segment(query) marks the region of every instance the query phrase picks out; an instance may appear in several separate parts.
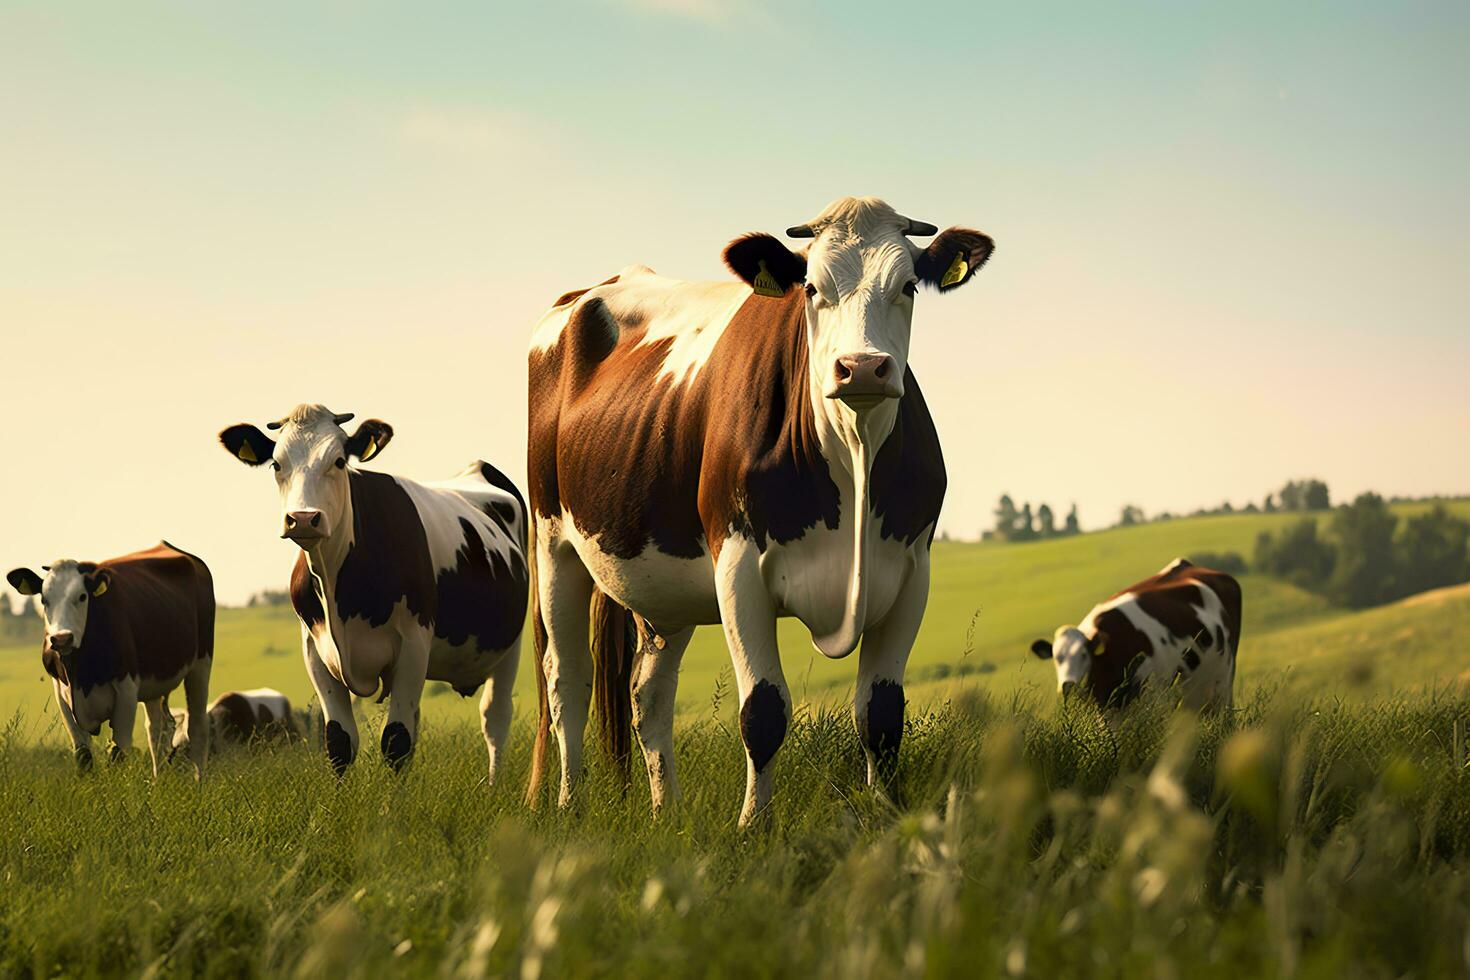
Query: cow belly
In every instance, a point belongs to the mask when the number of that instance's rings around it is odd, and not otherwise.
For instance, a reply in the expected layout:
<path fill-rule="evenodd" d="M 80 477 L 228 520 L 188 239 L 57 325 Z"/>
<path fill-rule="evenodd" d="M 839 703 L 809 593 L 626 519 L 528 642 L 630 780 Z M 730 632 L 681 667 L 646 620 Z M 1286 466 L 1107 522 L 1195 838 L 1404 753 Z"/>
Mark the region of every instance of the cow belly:
<path fill-rule="evenodd" d="M 1177 681 L 1179 694 L 1183 703 L 1194 709 L 1228 701 L 1233 681 L 1232 665 L 1228 653 L 1211 648 L 1199 656 L 1198 666 L 1191 669 L 1185 661 L 1185 652 L 1190 649 L 1188 644 L 1179 643 L 1145 658 L 1146 668 L 1139 677 L 1154 688 L 1166 688 Z"/>
<path fill-rule="evenodd" d="M 84 694 L 80 694 L 64 686 L 61 688 L 80 728 L 94 736 L 98 734 L 102 724 L 111 719 L 116 703 L 116 691 L 114 685 L 109 683 L 94 688 Z"/>
<path fill-rule="evenodd" d="M 761 559 L 762 573 L 780 614 L 797 617 L 815 636 L 827 635 L 839 629 L 852 580 L 853 548 L 850 533 L 841 528 L 834 530 L 812 530 L 796 541 L 771 546 Z M 912 547 L 898 541 L 878 539 L 870 543 L 866 569 L 868 592 L 864 629 L 884 620 L 914 565 Z"/>
<path fill-rule="evenodd" d="M 602 591 L 619 603 L 642 616 L 661 632 L 671 633 L 690 626 L 718 623 L 720 618 L 715 586 L 712 560 L 707 555 L 692 559 L 669 556 L 650 545 L 638 556 L 627 559 L 608 554 L 600 548 L 595 538 L 584 537 L 577 529 L 569 515 L 561 524 L 561 529 Z"/>
<path fill-rule="evenodd" d="M 446 682 L 459 691 L 463 692 L 472 690 L 482 684 L 506 654 L 502 651 L 489 650 L 479 651 L 473 641 L 455 647 L 442 641 L 436 641 L 431 649 L 427 675 L 428 679 Z"/>
<path fill-rule="evenodd" d="M 139 679 L 138 698 L 140 702 L 155 700 L 168 694 L 178 687 L 189 667 L 185 668 L 170 676 L 161 678 L 152 678 L 146 677 Z"/>

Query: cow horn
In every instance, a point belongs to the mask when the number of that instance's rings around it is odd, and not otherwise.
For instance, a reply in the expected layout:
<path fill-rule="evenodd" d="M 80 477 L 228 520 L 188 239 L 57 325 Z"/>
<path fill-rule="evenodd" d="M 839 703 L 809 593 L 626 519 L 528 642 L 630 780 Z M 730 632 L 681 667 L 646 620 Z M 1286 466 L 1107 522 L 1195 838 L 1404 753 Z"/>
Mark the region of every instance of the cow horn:
<path fill-rule="evenodd" d="M 334 415 L 334 423 L 340 426 L 354 418 L 354 413 L 341 413 Z"/>
<path fill-rule="evenodd" d="M 904 234 L 907 236 L 931 236 L 937 234 L 938 230 L 937 226 L 927 222 L 918 221 L 913 219 L 908 219 L 908 224 Z"/>
<path fill-rule="evenodd" d="M 816 233 L 809 223 L 788 228 L 786 232 L 787 237 L 794 238 L 814 238 Z"/>

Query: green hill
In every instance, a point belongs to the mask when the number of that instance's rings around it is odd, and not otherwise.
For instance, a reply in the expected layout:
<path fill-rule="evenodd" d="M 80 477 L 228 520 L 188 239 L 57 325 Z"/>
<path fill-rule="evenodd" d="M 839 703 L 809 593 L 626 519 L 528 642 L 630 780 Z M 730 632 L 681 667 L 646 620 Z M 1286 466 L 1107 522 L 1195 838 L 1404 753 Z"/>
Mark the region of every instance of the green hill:
<path fill-rule="evenodd" d="M 1292 522 L 1294 515 L 1240 514 L 1176 520 L 1025 544 L 936 542 L 930 606 L 910 663 L 910 696 L 936 697 L 960 683 L 981 685 L 995 693 L 1052 686 L 1050 668 L 1028 655 L 1029 642 L 1083 616 L 1096 601 L 1156 571 L 1173 558 L 1208 551 L 1237 551 L 1249 557 L 1258 533 Z M 1470 590 L 1449 590 L 1358 613 L 1333 608 L 1319 597 L 1262 575 L 1244 577 L 1245 607 L 1239 682 L 1242 688 L 1262 684 L 1317 688 L 1326 685 L 1351 694 L 1455 683 L 1466 669 L 1470 637 Z M 221 609 L 212 689 L 275 686 L 304 706 L 311 694 L 300 659 L 298 626 L 288 608 Z M 22 710 L 27 734 L 59 739 L 51 693 L 33 644 L 0 646 L 0 716 Z M 856 667 L 855 657 L 831 662 L 815 653 L 801 625 L 784 619 L 780 631 L 788 682 L 800 701 L 833 702 L 849 698 Z M 721 713 L 731 712 L 734 698 L 728 657 L 719 628 L 700 628 L 685 658 L 680 687 L 681 714 L 710 715 L 719 688 Z M 468 722 L 476 716 L 476 699 L 464 700 L 436 683 L 424 701 L 427 716 Z M 518 718 L 534 709 L 534 679 L 526 660 L 517 686 Z M 1426 510 L 1430 504 L 1403 504 L 1393 508 L 1401 516 Z M 1460 516 L 1470 516 L 1470 500 L 1448 504 Z"/>

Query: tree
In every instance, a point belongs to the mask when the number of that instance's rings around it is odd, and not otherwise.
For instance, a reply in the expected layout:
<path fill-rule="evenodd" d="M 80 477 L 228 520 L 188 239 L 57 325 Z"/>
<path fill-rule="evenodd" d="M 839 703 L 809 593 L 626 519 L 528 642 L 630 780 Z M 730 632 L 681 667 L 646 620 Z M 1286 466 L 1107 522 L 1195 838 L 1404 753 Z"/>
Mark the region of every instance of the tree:
<path fill-rule="evenodd" d="M 1273 495 L 1268 493 L 1265 498 L 1263 503 L 1262 510 L 1267 513 L 1276 513 L 1277 507 Z"/>
<path fill-rule="evenodd" d="M 1019 516 L 1012 499 L 1008 494 L 1002 494 L 994 513 L 995 522 L 994 527 L 995 535 L 1002 540 L 1010 540 L 1015 533 Z"/>
<path fill-rule="evenodd" d="M 1023 506 L 1013 539 L 1020 541 L 1027 541 L 1035 539 L 1036 535 L 1031 505 L 1028 501 Z"/>
<path fill-rule="evenodd" d="M 1076 535 L 1080 533 L 1080 524 L 1076 504 L 1072 503 L 1065 520 L 1064 534 L 1069 535 Z"/>
<path fill-rule="evenodd" d="M 1278 537 L 1263 531 L 1257 538 L 1253 567 L 1260 571 L 1289 581 L 1303 588 L 1318 591 L 1325 586 L 1335 567 L 1337 555 L 1331 544 L 1319 537 L 1317 523 L 1314 518 L 1304 518 L 1284 528 Z"/>
<path fill-rule="evenodd" d="M 1048 504 L 1042 502 L 1037 512 L 1037 518 L 1039 526 L 1038 531 L 1041 537 L 1050 538 L 1056 536 L 1056 531 L 1054 514 Z"/>
<path fill-rule="evenodd" d="M 1403 596 L 1470 580 L 1470 560 L 1467 556 L 1467 543 L 1470 539 L 1470 523 L 1451 514 L 1441 505 L 1436 505 L 1432 511 L 1408 518 L 1395 542 L 1396 595 Z"/>
<path fill-rule="evenodd" d="M 1288 481 L 1279 492 L 1281 510 L 1294 511 L 1327 510 L 1330 506 L 1330 497 L 1326 483 L 1317 479 Z"/>
<path fill-rule="evenodd" d="M 1326 510 L 1330 508 L 1330 497 L 1327 485 L 1323 480 L 1307 480 L 1304 494 L 1306 510 Z"/>
<path fill-rule="evenodd" d="M 1328 594 L 1334 601 L 1352 608 L 1362 608 L 1387 601 L 1394 596 L 1394 535 L 1398 521 L 1380 495 L 1366 491 L 1348 505 L 1339 508 L 1332 519 L 1330 528 L 1338 546 L 1338 557 L 1328 587 Z"/>
<path fill-rule="evenodd" d="M 1133 504 L 1128 504 L 1123 507 L 1120 517 L 1119 526 L 1129 526 L 1144 523 L 1146 518 L 1143 509 Z"/>

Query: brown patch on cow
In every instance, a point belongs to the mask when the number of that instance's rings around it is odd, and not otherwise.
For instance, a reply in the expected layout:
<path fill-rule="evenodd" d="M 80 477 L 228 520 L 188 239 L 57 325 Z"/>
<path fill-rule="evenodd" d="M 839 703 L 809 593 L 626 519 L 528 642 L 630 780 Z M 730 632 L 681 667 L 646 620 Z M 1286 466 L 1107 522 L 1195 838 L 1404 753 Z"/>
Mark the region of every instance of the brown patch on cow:
<path fill-rule="evenodd" d="M 1137 659 L 1154 655 L 1153 644 L 1146 635 L 1135 627 L 1125 614 L 1116 609 L 1110 609 L 1095 618 L 1094 622 L 1098 635 L 1107 635 L 1100 651 L 1095 649 L 1088 677 L 1088 687 L 1099 704 L 1105 706 L 1116 706 L 1127 702 L 1133 695 L 1132 674 Z"/>
<path fill-rule="evenodd" d="M 765 550 L 771 542 L 793 541 L 818 525 L 836 529 L 840 519 L 840 496 L 820 449 L 810 397 L 803 294 L 795 290 L 777 299 L 752 294 L 736 312 L 700 371 L 688 382 L 658 375 L 672 342 L 640 343 L 646 325 L 632 320 L 615 321 L 606 304 L 594 296 L 572 312 L 556 346 L 530 354 L 528 472 L 532 508 L 544 518 L 570 511 L 583 535 L 596 536 L 602 551 L 629 560 L 652 545 L 665 554 L 688 558 L 717 552 L 732 527 Z M 882 517 L 881 534 L 911 540 L 936 520 L 945 482 L 933 422 L 910 372 L 894 432 L 874 457 L 873 506 Z"/>
<path fill-rule="evenodd" d="M 43 665 L 49 675 L 68 681 L 81 694 L 129 676 L 152 679 L 173 678 L 183 673 L 193 662 L 213 655 L 215 606 L 211 575 L 203 561 L 164 542 L 155 547 L 98 563 L 85 563 L 93 574 L 100 570 L 111 576 L 108 591 L 90 600 L 87 625 L 81 644 L 65 658 L 43 652 Z"/>
<path fill-rule="evenodd" d="M 290 583 L 290 594 L 292 606 L 302 623 L 310 630 L 314 630 L 325 622 L 325 614 L 320 591 L 314 576 L 311 574 L 305 552 L 300 552 L 293 567 Z"/>

